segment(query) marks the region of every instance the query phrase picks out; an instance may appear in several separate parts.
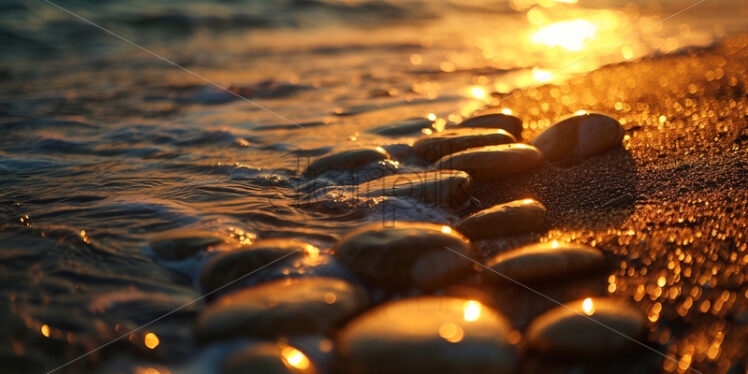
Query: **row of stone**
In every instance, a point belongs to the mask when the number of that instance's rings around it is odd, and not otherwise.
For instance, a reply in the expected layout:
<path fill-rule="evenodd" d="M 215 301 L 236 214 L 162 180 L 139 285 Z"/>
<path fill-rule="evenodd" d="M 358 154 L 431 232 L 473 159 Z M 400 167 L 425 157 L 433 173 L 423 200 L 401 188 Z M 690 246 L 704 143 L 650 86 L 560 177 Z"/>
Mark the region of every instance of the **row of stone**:
<path fill-rule="evenodd" d="M 469 370 L 480 372 L 510 372 L 516 361 L 512 340 L 518 340 L 502 316 L 477 302 L 448 298 L 427 297 L 386 304 L 366 313 L 347 325 L 338 338 L 344 365 L 365 372 L 401 372 L 396 368 L 405 367 L 413 370 L 430 369 L 432 363 L 450 372 Z M 328 334 L 368 306 L 368 296 L 363 289 L 341 279 L 309 277 L 275 281 L 224 295 L 202 312 L 197 323 L 198 337 L 209 339 L 248 336 L 268 338 L 291 335 L 319 333 Z M 402 223 L 393 227 L 369 226 L 351 232 L 334 247 L 334 255 L 363 280 L 385 288 L 415 287 L 428 289 L 443 286 L 463 276 L 471 267 L 469 241 L 448 227 L 424 223 Z M 643 324 L 637 311 L 628 307 L 614 306 L 608 301 L 600 300 L 591 305 L 574 304 L 549 312 L 532 323 L 527 333 L 527 344 L 541 352 L 552 354 L 614 352 L 628 343 L 610 335 L 611 331 L 599 326 L 587 326 L 587 318 L 577 311 L 583 309 L 587 316 L 594 310 L 605 326 L 624 331 L 628 336 L 640 334 Z M 604 262 L 600 251 L 584 246 L 551 242 L 524 247 L 501 254 L 487 263 L 490 269 L 507 279 L 525 283 L 599 270 Z M 306 243 L 293 240 L 266 240 L 249 247 L 215 256 L 205 267 L 201 280 L 206 289 L 216 288 L 249 270 L 266 265 L 283 256 L 317 254 L 317 249 Z M 386 356 L 403 360 L 397 367 L 387 367 Z M 434 354 L 445 358 L 445 362 L 421 361 Z M 404 339 L 406 334 L 417 334 L 417 341 Z M 471 351 L 471 360 L 459 359 Z M 461 349 L 451 348 L 453 343 L 460 343 Z M 472 323 L 484 315 L 483 323 Z"/>
<path fill-rule="evenodd" d="M 364 280 L 380 286 L 387 282 L 393 286 L 408 287 L 414 286 L 425 289 L 437 288 L 462 275 L 470 268 L 469 264 L 449 253 L 449 249 L 464 254 L 469 254 L 470 242 L 464 237 L 474 240 L 505 236 L 536 230 L 543 226 L 546 210 L 542 204 L 531 199 L 526 199 L 497 205 L 469 216 L 457 223 L 456 228 L 459 233 L 446 226 L 421 223 L 399 223 L 394 228 L 383 228 L 378 224 L 358 229 L 348 234 L 335 248 L 336 257 Z M 279 258 L 296 259 L 300 256 L 319 253 L 319 249 L 310 244 L 292 239 L 265 239 L 250 246 L 222 252 L 212 257 L 203 267 L 200 278 L 200 285 L 206 293 L 220 288 L 252 270 L 260 268 Z M 182 252 L 186 254 L 192 252 L 181 250 L 177 253 L 167 253 L 162 249 L 160 255 L 172 259 Z M 213 236 L 198 240 L 201 244 Z M 433 248 L 443 248 L 436 252 Z M 188 237 L 194 239 L 194 233 Z M 154 248 L 163 248 L 163 244 Z"/>
<path fill-rule="evenodd" d="M 639 310 L 617 300 L 603 298 L 579 300 L 547 311 L 534 319 L 522 337 L 500 312 L 474 300 L 442 296 L 425 296 L 388 302 L 360 314 L 368 305 L 365 290 L 341 280 L 332 278 L 309 277 L 292 280 L 280 280 L 226 295 L 205 310 L 199 317 L 197 331 L 201 338 L 210 339 L 249 336 L 271 340 L 281 337 L 305 334 L 331 334 L 336 336 L 336 348 L 341 371 L 361 373 L 400 373 L 423 372 L 458 373 L 509 373 L 516 372 L 520 345 L 542 354 L 551 356 L 596 357 L 621 353 L 633 345 L 632 339 L 640 339 L 645 329 L 645 321 Z M 314 366 L 300 351 L 293 349 L 290 358 L 283 344 L 267 343 L 229 357 L 224 364 L 224 372 L 256 372 L 269 366 L 275 367 L 276 372 L 314 373 Z M 340 332 L 334 334 L 335 329 L 341 326 Z"/>
<path fill-rule="evenodd" d="M 423 223 L 397 223 L 396 227 L 389 228 L 376 224 L 354 230 L 341 240 L 334 250 L 338 260 L 350 268 L 364 280 L 380 286 L 389 283 L 394 286 L 428 289 L 437 288 L 463 275 L 471 267 L 464 261 L 457 261 L 449 250 L 465 255 L 470 255 L 470 240 L 479 240 L 513 235 L 538 230 L 544 225 L 546 210 L 542 204 L 532 199 L 525 199 L 497 205 L 473 214 L 456 223 L 455 230 L 447 226 Z M 225 286 L 250 271 L 264 267 L 279 259 L 295 260 L 304 255 L 317 255 L 320 249 L 308 243 L 291 239 L 264 239 L 252 245 L 223 250 L 210 258 L 202 268 L 199 283 L 206 293 Z M 223 238 L 219 235 L 209 232 L 188 230 L 164 235 L 153 241 L 152 248 L 159 257 L 166 260 L 184 260 L 209 247 L 221 245 Z M 538 262 L 539 255 L 529 256 L 534 251 L 518 250 L 501 255 L 509 260 L 511 253 L 526 253 L 519 259 L 528 258 Z M 581 250 L 572 248 L 560 248 L 553 252 L 577 255 Z M 502 272 L 519 273 L 501 264 L 508 261 L 495 261 Z M 464 176 L 466 182 L 470 177 Z"/>
<path fill-rule="evenodd" d="M 518 143 L 523 123 L 516 117 L 504 114 L 490 114 L 471 118 L 453 128 L 424 137 L 416 141 L 413 146 L 414 153 L 428 162 L 433 162 L 434 169 L 454 169 L 468 172 L 475 180 L 481 181 L 497 179 L 538 167 L 546 160 L 555 161 L 571 158 L 583 158 L 600 153 L 620 143 L 623 138 L 623 129 L 618 121 L 605 115 L 594 113 L 587 113 L 567 118 L 546 129 L 533 140 L 530 145 Z M 365 148 L 349 149 L 322 157 L 312 162 L 302 174 L 306 177 L 313 177 L 329 170 L 352 170 L 373 162 L 390 159 L 389 153 L 381 147 Z"/>

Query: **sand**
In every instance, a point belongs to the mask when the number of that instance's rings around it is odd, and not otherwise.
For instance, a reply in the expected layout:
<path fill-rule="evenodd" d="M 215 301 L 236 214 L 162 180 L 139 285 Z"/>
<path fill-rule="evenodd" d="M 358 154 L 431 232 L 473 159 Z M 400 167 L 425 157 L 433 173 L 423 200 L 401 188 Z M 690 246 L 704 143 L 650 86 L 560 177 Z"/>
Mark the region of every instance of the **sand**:
<path fill-rule="evenodd" d="M 548 231 L 507 241 L 481 243 L 485 258 L 514 246 L 538 240 L 569 240 L 598 247 L 606 253 L 612 270 L 564 291 L 549 285 L 545 290 L 563 300 L 601 292 L 634 301 L 649 318 L 651 346 L 678 361 L 666 360 L 643 348 L 631 353 L 640 360 L 621 361 L 621 372 L 630 369 L 675 372 L 687 370 L 689 363 L 702 372 L 745 372 L 748 362 L 748 249 L 748 97 L 745 83 L 748 79 L 748 34 L 725 40 L 714 46 L 608 66 L 557 85 L 553 84 L 501 96 L 498 108 L 510 108 L 525 119 L 524 139 L 530 139 L 557 118 L 582 109 L 606 113 L 620 120 L 627 132 L 622 147 L 589 159 L 547 164 L 540 170 L 500 181 L 476 185 L 473 192 L 483 207 L 528 196 L 539 200 L 548 207 Z M 533 294 L 504 287 L 505 297 L 499 297 L 497 303 L 523 297 L 535 306 L 507 312 L 521 328 L 538 312 L 552 305 Z M 569 366 L 545 365 L 530 361 L 526 365 L 527 371 L 568 370 Z M 609 367 L 599 362 L 592 367 Z"/>

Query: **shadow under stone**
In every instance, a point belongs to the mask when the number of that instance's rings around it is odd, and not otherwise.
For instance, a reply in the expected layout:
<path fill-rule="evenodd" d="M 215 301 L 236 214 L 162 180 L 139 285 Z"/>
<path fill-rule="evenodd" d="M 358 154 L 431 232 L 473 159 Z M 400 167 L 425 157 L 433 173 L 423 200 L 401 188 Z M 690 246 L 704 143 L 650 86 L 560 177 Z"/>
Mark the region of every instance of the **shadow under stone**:
<path fill-rule="evenodd" d="M 527 198 L 533 198 L 544 204 L 548 210 L 546 229 L 602 229 L 618 226 L 633 213 L 635 203 L 639 196 L 637 189 L 639 176 L 637 172 L 636 164 L 630 152 L 619 146 L 602 154 L 585 159 L 573 159 L 554 163 L 546 162 L 541 168 L 496 181 L 476 184 L 470 193 L 481 202 L 475 210 L 485 209 L 496 204 Z"/>

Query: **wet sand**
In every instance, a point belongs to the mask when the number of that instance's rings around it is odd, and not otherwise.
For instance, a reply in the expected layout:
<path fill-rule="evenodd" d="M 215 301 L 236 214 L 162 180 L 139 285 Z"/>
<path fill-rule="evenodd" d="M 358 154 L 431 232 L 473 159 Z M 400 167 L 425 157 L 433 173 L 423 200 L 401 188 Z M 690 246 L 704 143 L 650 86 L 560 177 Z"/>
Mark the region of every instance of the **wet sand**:
<path fill-rule="evenodd" d="M 548 85 L 505 95 L 497 108 L 511 108 L 525 119 L 524 139 L 531 139 L 554 118 L 583 109 L 608 113 L 620 120 L 626 131 L 623 146 L 596 157 L 546 164 L 542 169 L 496 182 L 477 184 L 471 193 L 481 202 L 475 210 L 510 200 L 534 197 L 548 208 L 548 232 L 477 243 L 486 257 L 521 244 L 556 239 L 585 243 L 603 249 L 612 267 L 608 273 L 591 276 L 592 281 L 581 281 L 578 287 L 538 286 L 561 302 L 602 293 L 633 300 L 648 318 L 651 346 L 678 361 L 665 360 L 641 347 L 619 362 L 621 372 L 632 370 L 683 372 L 690 366 L 705 373 L 743 373 L 748 365 L 746 346 L 748 339 L 748 288 L 746 284 L 748 257 L 748 100 L 745 83 L 748 79 L 748 34 L 725 40 L 713 47 L 607 66 L 558 85 Z M 552 303 L 524 290 L 505 286 L 494 301 L 521 327 Z M 530 361 L 524 367 L 530 372 L 564 372 L 579 369 L 579 363 Z M 609 360 L 591 363 L 590 370 L 611 369 Z"/>

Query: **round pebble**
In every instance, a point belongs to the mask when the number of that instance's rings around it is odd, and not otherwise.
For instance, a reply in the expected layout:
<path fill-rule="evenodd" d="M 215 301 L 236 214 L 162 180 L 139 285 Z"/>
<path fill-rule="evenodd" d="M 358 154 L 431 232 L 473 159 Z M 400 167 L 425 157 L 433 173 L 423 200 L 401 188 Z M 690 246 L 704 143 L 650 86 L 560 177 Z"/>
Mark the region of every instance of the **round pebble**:
<path fill-rule="evenodd" d="M 200 283 L 204 291 L 209 292 L 231 283 L 242 277 L 270 264 L 281 265 L 290 259 L 305 255 L 317 256 L 319 252 L 318 248 L 308 243 L 292 239 L 265 239 L 257 242 L 250 246 L 237 248 L 231 251 L 223 252 L 211 258 L 203 267 L 200 278 Z"/>
<path fill-rule="evenodd" d="M 490 268 L 506 277 L 518 282 L 530 282 L 551 279 L 566 276 L 573 276 L 582 273 L 600 270 L 604 265 L 604 255 L 598 250 L 581 244 L 553 242 L 540 243 L 521 247 L 498 255 L 487 263 Z M 496 278 L 505 279 L 504 277 L 496 276 Z"/>
<path fill-rule="evenodd" d="M 254 344 L 231 355 L 224 361 L 221 371 L 222 374 L 315 374 L 317 371 L 314 365 L 304 353 L 293 347 L 280 343 L 271 343 L 267 342 L 263 343 Z"/>
<path fill-rule="evenodd" d="M 456 224 L 456 229 L 472 240 L 479 240 L 511 235 L 538 230 L 543 226 L 547 210 L 541 203 L 531 199 L 524 199 L 496 205 L 490 208 L 475 213 L 465 218 Z"/>
<path fill-rule="evenodd" d="M 353 148 L 345 150 L 321 157 L 310 164 L 301 174 L 305 177 L 313 177 L 319 175 L 328 170 L 352 170 L 376 161 L 389 159 L 389 155 L 382 147 L 362 147 L 360 148 Z"/>
<path fill-rule="evenodd" d="M 522 124 L 522 120 L 515 116 L 502 113 L 494 113 L 490 114 L 486 114 L 472 117 L 465 120 L 458 125 L 458 127 L 469 128 L 467 127 L 478 128 L 491 128 L 502 129 L 508 132 L 518 139 L 521 139 L 521 133 L 523 128 Z"/>
<path fill-rule="evenodd" d="M 218 245 L 226 242 L 226 237 L 214 232 L 197 230 L 176 230 L 164 233 L 154 238 L 151 242 L 151 248 L 156 255 L 161 258 L 167 260 L 183 260 L 204 251 L 209 247 Z"/>
<path fill-rule="evenodd" d="M 404 120 L 398 121 L 377 127 L 373 128 L 368 132 L 384 136 L 396 137 L 408 135 L 420 132 L 424 129 L 430 129 L 433 123 L 431 120 L 424 118 L 412 118 Z"/>
<path fill-rule="evenodd" d="M 516 372 L 517 358 L 514 345 L 510 341 L 519 341 L 519 333 L 513 332 L 507 320 L 497 312 L 476 301 L 461 298 L 428 296 L 401 300 L 384 304 L 358 317 L 345 326 L 338 338 L 338 346 L 344 372 L 365 374 L 454 373 L 495 374 Z"/>
<path fill-rule="evenodd" d="M 454 128 L 423 137 L 415 142 L 413 148 L 417 155 L 426 160 L 432 162 L 437 160 L 446 155 L 462 151 L 467 149 L 491 145 L 496 145 L 512 143 L 516 142 L 515 137 L 507 131 L 500 129 L 470 128 Z"/>
<path fill-rule="evenodd" d="M 360 228 L 347 234 L 334 248 L 335 257 L 365 282 L 391 289 L 404 289 L 413 288 L 430 289 L 437 288 L 459 279 L 471 269 L 471 263 L 452 251 L 467 253 L 469 249 L 469 243 L 464 237 L 447 226 L 428 223 L 396 222 L 390 227 L 378 223 Z"/>
<path fill-rule="evenodd" d="M 556 161 L 571 158 L 581 158 L 591 156 L 602 152 L 616 145 L 621 144 L 624 134 L 624 130 L 618 121 L 606 115 L 594 113 L 588 113 L 570 117 L 563 120 L 546 129 L 532 141 L 532 145 L 540 149 L 546 159 Z"/>
<path fill-rule="evenodd" d="M 467 191 L 471 184 L 471 178 L 466 172 L 454 170 L 438 170 L 413 173 L 397 174 L 366 182 L 357 187 L 356 194 L 361 197 L 380 197 L 384 196 L 401 197 L 409 197 L 428 204 L 439 206 L 457 207 L 463 204 L 469 196 Z"/>
<path fill-rule="evenodd" d="M 475 148 L 449 155 L 442 158 L 435 164 L 434 169 L 453 169 L 466 171 L 477 181 L 486 181 L 498 179 L 533 169 L 543 165 L 543 154 L 533 146 L 519 143 L 508 144 Z"/>
<path fill-rule="evenodd" d="M 588 298 L 557 307 L 537 317 L 529 326 L 527 332 L 527 341 L 529 347 L 544 354 L 559 356 L 594 356 L 609 355 L 622 352 L 636 345 L 631 339 L 641 339 L 645 331 L 645 319 L 641 312 L 636 308 L 624 302 L 616 300 L 603 298 Z"/>
<path fill-rule="evenodd" d="M 196 326 L 197 335 L 203 339 L 231 338 L 241 336 L 270 337 L 310 333 L 328 333 L 336 326 L 367 306 L 368 298 L 365 291 L 359 287 L 339 279 L 320 277 L 305 277 L 301 278 L 279 280 L 259 285 L 224 295 L 210 305 L 199 315 Z"/>

